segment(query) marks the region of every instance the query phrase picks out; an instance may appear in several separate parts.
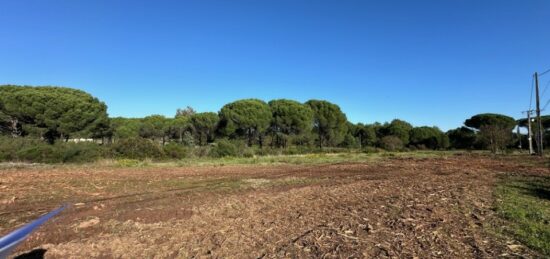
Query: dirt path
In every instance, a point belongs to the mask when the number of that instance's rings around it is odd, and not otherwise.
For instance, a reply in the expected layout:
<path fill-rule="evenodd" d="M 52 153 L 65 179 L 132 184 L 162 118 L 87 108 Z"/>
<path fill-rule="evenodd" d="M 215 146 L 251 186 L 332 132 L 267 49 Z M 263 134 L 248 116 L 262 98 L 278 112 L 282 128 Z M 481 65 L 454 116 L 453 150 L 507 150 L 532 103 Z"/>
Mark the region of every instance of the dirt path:
<path fill-rule="evenodd" d="M 480 258 L 518 256 L 535 257 L 529 250 L 512 246 L 505 240 L 494 236 L 487 230 L 492 214 L 492 189 L 499 174 L 536 170 L 510 162 L 476 157 L 451 157 L 444 159 L 388 159 L 374 163 L 306 166 L 269 166 L 125 169 L 109 170 L 86 169 L 76 173 L 65 170 L 8 170 L 0 174 L 4 188 L 1 198 L 5 200 L 12 196 L 22 197 L 11 204 L 3 204 L 0 216 L 3 234 L 19 222 L 9 222 L 10 215 L 26 213 L 30 214 L 17 220 L 23 221 L 33 216 L 32 207 L 44 200 L 36 197 L 47 195 L 50 188 L 63 188 L 66 192 L 54 195 L 44 206 L 55 207 L 54 203 L 67 199 L 77 204 L 33 236 L 21 249 L 22 252 L 38 248 L 46 249 L 46 257 L 59 258 L 107 257 L 118 258 L 168 257 L 261 258 L 299 257 L 332 258 L 364 257 L 421 258 Z M 39 180 L 47 181 L 49 188 L 36 186 Z M 546 169 L 539 169 L 543 173 L 548 173 Z"/>

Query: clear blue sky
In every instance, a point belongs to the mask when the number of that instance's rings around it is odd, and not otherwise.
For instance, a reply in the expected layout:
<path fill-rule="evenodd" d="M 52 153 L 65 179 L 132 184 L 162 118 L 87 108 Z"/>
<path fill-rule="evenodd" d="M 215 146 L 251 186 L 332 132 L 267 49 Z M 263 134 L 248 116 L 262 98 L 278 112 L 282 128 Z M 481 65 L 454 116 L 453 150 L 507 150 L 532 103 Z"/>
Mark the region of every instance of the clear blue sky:
<path fill-rule="evenodd" d="M 69 0 L 63 1 L 24 0 L 18 1 L 0 0 L 0 84 L 51 85 L 67 86 L 85 90 L 107 103 L 110 115 L 136 117 L 154 114 L 173 116 L 177 108 L 189 105 L 200 111 L 218 111 L 222 105 L 236 99 L 253 97 L 263 99 L 288 98 L 303 101 L 314 98 L 330 100 L 340 105 L 351 121 L 369 123 L 402 118 L 416 125 L 436 125 L 445 130 L 456 127 L 473 114 L 484 112 L 496 112 L 518 117 L 528 107 L 531 75 L 550 68 L 550 0 L 438 1 L 265 0 L 175 1 Z M 549 75 L 541 78 L 541 84 L 546 84 L 550 79 Z M 550 89 L 542 101 L 550 99 Z"/>

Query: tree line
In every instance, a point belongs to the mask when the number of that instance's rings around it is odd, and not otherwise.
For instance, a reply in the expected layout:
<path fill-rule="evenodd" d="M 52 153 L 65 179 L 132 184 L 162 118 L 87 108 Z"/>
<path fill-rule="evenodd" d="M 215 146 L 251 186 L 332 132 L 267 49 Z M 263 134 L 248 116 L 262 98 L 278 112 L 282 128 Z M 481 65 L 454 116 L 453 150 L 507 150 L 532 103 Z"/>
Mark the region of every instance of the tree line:
<path fill-rule="evenodd" d="M 0 89 L 0 133 L 15 138 L 23 137 L 37 139 L 50 143 L 80 138 L 91 138 L 105 144 L 131 139 L 148 139 L 160 145 L 172 143 L 190 147 L 214 145 L 221 140 L 242 141 L 248 146 L 285 149 L 291 146 L 301 146 L 314 147 L 321 149 L 331 147 L 364 149 L 369 148 L 380 148 L 389 150 L 416 149 L 477 149 L 486 148 L 496 153 L 514 145 L 514 140 L 522 137 L 511 132 L 518 123 L 522 126 L 522 122 L 502 114 L 478 114 L 466 120 L 463 127 L 444 132 L 434 126 L 425 126 L 415 127 L 405 121 L 397 119 L 390 122 L 367 124 L 349 122 L 346 115 L 338 105 L 325 100 L 310 100 L 304 103 L 286 99 L 271 100 L 267 102 L 257 99 L 238 100 L 224 105 L 219 112 L 197 112 L 192 108 L 178 109 L 174 117 L 167 117 L 160 115 L 153 115 L 142 118 L 109 118 L 106 104 L 84 91 L 62 87 L 41 87 L 2 85 Z"/>

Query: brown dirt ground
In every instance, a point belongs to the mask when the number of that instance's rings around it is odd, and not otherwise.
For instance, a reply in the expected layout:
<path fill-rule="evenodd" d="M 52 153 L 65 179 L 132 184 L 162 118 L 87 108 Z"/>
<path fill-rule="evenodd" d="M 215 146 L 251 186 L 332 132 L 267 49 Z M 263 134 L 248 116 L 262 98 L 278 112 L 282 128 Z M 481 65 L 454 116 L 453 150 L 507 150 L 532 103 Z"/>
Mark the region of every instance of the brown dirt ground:
<path fill-rule="evenodd" d="M 66 167 L 11 168 L 0 170 L 0 234 L 4 234 L 65 202 L 73 205 L 31 236 L 18 250 L 18 254 L 45 249 L 47 258 L 257 258 L 450 258 L 538 257 L 536 253 L 506 238 L 492 233 L 493 201 L 492 190 L 501 174 L 530 173 L 550 175 L 549 169 L 540 163 L 524 163 L 516 159 L 496 159 L 480 156 L 450 156 L 443 158 L 386 158 L 376 162 L 321 165 L 242 166 L 144 168 Z"/>

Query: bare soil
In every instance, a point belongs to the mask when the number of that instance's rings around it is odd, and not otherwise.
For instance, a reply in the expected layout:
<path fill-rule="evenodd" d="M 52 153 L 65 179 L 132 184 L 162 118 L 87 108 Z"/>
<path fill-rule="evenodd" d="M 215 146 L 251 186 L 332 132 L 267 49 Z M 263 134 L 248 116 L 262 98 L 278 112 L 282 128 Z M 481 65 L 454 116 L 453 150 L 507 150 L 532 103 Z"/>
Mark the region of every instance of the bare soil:
<path fill-rule="evenodd" d="M 386 158 L 370 162 L 314 165 L 150 167 L 144 168 L 88 167 L 83 166 L 11 168 L 0 169 L 0 234 L 4 234 L 52 209 L 66 203 L 72 206 L 33 234 L 18 250 L 18 255 L 44 250 L 46 258 L 261 258 L 468 258 L 518 257 L 535 258 L 539 255 L 511 239 L 495 234 L 492 230 L 500 226 L 493 224 L 493 189 L 500 176 L 508 174 L 535 174 L 550 175 L 550 170 L 543 164 L 526 157 L 498 159 L 482 156 L 463 156 L 436 158 Z"/>

